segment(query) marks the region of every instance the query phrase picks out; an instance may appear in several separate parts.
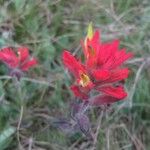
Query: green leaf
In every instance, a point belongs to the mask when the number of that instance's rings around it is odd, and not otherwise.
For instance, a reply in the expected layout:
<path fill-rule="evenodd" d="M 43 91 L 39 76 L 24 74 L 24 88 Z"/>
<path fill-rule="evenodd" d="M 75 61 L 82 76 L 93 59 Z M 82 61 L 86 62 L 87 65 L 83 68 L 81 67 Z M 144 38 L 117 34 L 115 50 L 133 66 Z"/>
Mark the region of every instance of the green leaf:
<path fill-rule="evenodd" d="M 3 47 L 5 44 L 5 40 L 1 38 L 0 39 L 0 47 Z"/>
<path fill-rule="evenodd" d="M 13 133 L 14 135 L 15 129 L 14 127 L 10 127 L 8 128 L 7 128 L 4 130 L 3 131 L 0 135 L 0 150 L 4 150 L 8 145 L 10 141 L 10 137 Z"/>
<path fill-rule="evenodd" d="M 26 0 L 16 0 L 14 1 L 16 9 L 19 13 L 20 13 L 24 11 L 23 8 L 26 2 Z"/>
<path fill-rule="evenodd" d="M 53 58 L 55 54 L 55 48 L 52 43 L 48 42 L 44 44 L 43 43 L 42 52 L 44 54 L 44 58 L 47 60 L 49 60 Z"/>
<path fill-rule="evenodd" d="M 0 98 L 4 93 L 3 84 L 1 80 L 0 83 Z"/>

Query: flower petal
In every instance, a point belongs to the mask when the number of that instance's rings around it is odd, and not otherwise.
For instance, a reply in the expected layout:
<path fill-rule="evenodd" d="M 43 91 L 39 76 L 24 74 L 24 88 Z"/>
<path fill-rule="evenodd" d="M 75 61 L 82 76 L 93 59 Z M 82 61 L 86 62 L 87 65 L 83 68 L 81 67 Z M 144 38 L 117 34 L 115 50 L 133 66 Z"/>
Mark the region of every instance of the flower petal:
<path fill-rule="evenodd" d="M 111 72 L 109 78 L 106 80 L 100 83 L 104 83 L 102 84 L 107 83 L 111 83 L 123 80 L 127 78 L 129 74 L 129 69 L 128 68 L 124 68 L 122 69 L 118 69 Z"/>
<path fill-rule="evenodd" d="M 19 61 L 16 55 L 11 48 L 7 47 L 8 48 L 3 48 L 0 52 L 0 60 L 7 64 L 9 67 L 14 68 L 18 66 Z"/>
<path fill-rule="evenodd" d="M 108 67 L 110 68 L 108 69 L 114 69 L 121 65 L 127 60 L 133 57 L 133 55 L 130 51 L 130 53 L 126 53 L 125 49 L 123 49 L 121 50 L 116 53 L 112 62 Z"/>
<path fill-rule="evenodd" d="M 77 76 L 75 77 L 79 78 L 79 73 L 82 72 L 83 72 L 84 74 L 85 70 L 81 63 L 76 60 L 74 56 L 72 56 L 70 52 L 66 51 L 64 51 L 62 57 L 64 65 L 68 68 L 70 72 L 72 72 L 74 76 Z"/>
<path fill-rule="evenodd" d="M 98 63 L 101 67 L 102 64 L 104 68 L 108 68 L 106 67 L 105 67 L 107 63 L 113 63 L 112 62 L 111 58 L 112 59 L 117 50 L 118 50 L 119 42 L 118 40 L 113 40 L 115 41 L 104 43 L 102 43 L 99 49 L 98 59 Z M 111 59 L 111 62 L 110 61 Z"/>
<path fill-rule="evenodd" d="M 73 90 L 74 95 L 82 99 L 87 99 L 88 97 L 88 95 L 86 93 L 82 92 L 80 88 L 77 86 L 76 85 L 72 85 L 71 88 L 72 92 Z"/>
<path fill-rule="evenodd" d="M 99 70 L 94 70 L 92 73 L 93 77 L 97 80 L 101 80 L 102 81 L 108 79 L 110 76 L 110 72 L 108 70 L 98 69 Z"/>
<path fill-rule="evenodd" d="M 23 63 L 28 59 L 29 55 L 29 53 L 28 48 L 24 47 L 20 47 L 19 49 L 18 47 L 18 51 L 20 62 Z"/>
<path fill-rule="evenodd" d="M 22 71 L 26 71 L 30 68 L 35 66 L 36 64 L 37 66 L 37 60 L 34 58 L 33 58 L 29 60 L 22 65 L 21 68 Z"/>
<path fill-rule="evenodd" d="M 103 92 L 108 95 L 114 97 L 118 99 L 122 99 L 126 97 L 127 95 L 127 94 L 122 86 L 115 87 L 111 86 L 103 86 L 105 87 L 100 87 L 98 90 Z"/>

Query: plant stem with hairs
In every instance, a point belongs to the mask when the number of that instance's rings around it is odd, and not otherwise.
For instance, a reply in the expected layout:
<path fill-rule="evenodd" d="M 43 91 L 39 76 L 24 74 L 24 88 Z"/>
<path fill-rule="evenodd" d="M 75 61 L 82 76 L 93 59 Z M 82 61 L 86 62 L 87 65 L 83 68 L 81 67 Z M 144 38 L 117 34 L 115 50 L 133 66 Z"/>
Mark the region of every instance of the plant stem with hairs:
<path fill-rule="evenodd" d="M 20 137 L 20 130 L 19 132 L 21 124 L 23 116 L 24 110 L 24 104 L 22 96 L 21 83 L 16 79 L 18 78 L 14 78 L 14 82 L 15 86 L 17 89 L 18 96 L 19 98 L 20 114 L 17 127 L 17 136 L 18 144 L 18 148 L 23 150 L 23 148 L 21 144 Z"/>
<path fill-rule="evenodd" d="M 96 146 L 98 138 L 100 127 L 101 129 L 101 125 L 102 119 L 104 115 L 104 111 L 101 111 L 101 113 L 98 119 L 96 131 L 94 137 L 93 145 L 92 150 L 96 150 Z"/>

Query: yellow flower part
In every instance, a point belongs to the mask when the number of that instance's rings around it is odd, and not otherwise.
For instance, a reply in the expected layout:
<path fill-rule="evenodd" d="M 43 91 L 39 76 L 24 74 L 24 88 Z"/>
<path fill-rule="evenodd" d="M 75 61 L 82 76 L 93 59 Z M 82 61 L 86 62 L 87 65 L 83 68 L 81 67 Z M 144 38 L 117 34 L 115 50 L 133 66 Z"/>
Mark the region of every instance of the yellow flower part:
<path fill-rule="evenodd" d="M 93 26 L 92 22 L 90 22 L 87 29 L 87 36 L 85 38 L 84 42 L 84 46 L 87 47 L 87 39 L 91 40 L 93 38 L 94 32 Z"/>
<path fill-rule="evenodd" d="M 88 26 L 87 34 L 87 38 L 91 40 L 93 37 L 94 34 L 93 25 L 91 21 Z"/>
<path fill-rule="evenodd" d="M 80 75 L 80 79 L 81 79 L 79 83 L 82 87 L 85 87 L 91 82 L 89 76 L 83 73 Z"/>

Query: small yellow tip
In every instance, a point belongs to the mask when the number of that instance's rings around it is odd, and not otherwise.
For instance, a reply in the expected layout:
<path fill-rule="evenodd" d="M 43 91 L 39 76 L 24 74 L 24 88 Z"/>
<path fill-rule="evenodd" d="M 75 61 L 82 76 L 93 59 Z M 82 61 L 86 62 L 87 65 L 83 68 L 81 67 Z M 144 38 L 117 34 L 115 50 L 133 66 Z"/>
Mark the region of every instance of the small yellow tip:
<path fill-rule="evenodd" d="M 93 27 L 93 23 L 91 21 L 88 26 L 87 34 L 87 38 L 92 39 L 92 38 L 94 34 Z"/>

